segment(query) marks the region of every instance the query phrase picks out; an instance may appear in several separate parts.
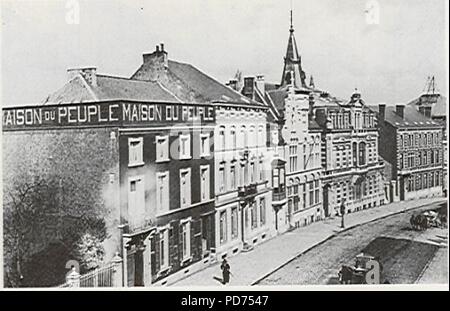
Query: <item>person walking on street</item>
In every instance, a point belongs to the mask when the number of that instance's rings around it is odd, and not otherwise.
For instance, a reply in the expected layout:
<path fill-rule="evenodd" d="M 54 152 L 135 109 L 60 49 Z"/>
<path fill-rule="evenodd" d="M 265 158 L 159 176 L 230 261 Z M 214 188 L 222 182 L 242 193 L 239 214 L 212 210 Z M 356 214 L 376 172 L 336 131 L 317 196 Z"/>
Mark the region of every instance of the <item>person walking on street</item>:
<path fill-rule="evenodd" d="M 223 284 L 225 284 L 229 283 L 230 274 L 231 274 L 230 270 L 230 266 L 225 258 L 224 258 L 221 265 L 222 275 Z"/>
<path fill-rule="evenodd" d="M 342 203 L 340 207 L 341 221 L 341 228 L 345 228 L 344 217 L 346 211 L 345 204 L 345 198 L 344 200 L 343 198 Z"/>

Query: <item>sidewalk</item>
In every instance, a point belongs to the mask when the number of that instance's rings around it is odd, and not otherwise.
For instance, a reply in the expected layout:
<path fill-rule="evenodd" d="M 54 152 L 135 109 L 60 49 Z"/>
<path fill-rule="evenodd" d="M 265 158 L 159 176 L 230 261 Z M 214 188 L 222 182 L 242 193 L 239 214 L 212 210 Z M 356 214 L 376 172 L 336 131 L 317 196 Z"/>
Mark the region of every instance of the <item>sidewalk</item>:
<path fill-rule="evenodd" d="M 247 253 L 241 253 L 228 259 L 231 269 L 232 275 L 229 285 L 251 285 L 302 253 L 315 246 L 327 240 L 340 232 L 365 223 L 391 215 L 423 206 L 428 204 L 440 202 L 446 202 L 446 198 L 439 197 L 409 201 L 403 201 L 377 207 L 346 215 L 345 221 L 346 229 L 340 229 L 341 220 L 340 217 L 336 217 L 312 224 L 275 237 L 268 241 L 255 247 L 255 249 Z M 221 277 L 220 262 L 192 275 L 180 280 L 171 286 L 224 286 L 212 277 Z"/>

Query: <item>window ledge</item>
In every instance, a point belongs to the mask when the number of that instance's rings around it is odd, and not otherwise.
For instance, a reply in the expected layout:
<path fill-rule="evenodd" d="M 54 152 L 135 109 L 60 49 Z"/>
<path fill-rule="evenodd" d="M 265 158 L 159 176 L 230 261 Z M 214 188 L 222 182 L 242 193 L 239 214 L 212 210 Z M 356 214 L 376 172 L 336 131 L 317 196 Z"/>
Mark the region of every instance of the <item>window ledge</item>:
<path fill-rule="evenodd" d="M 190 257 L 187 257 L 183 259 L 182 258 L 181 264 L 182 266 L 186 265 L 191 262 L 192 258 L 192 256 L 188 256 Z"/>
<path fill-rule="evenodd" d="M 161 267 L 159 272 L 157 274 L 158 277 L 160 277 L 170 272 L 172 267 L 171 266 L 167 266 L 165 267 Z"/>
<path fill-rule="evenodd" d="M 128 166 L 129 168 L 142 166 L 146 163 L 142 162 L 137 162 L 139 163 L 129 163 Z"/>
<path fill-rule="evenodd" d="M 192 156 L 187 156 L 181 157 L 180 155 L 179 160 L 191 160 L 192 158 Z"/>
<path fill-rule="evenodd" d="M 170 159 L 168 158 L 164 159 L 159 159 L 155 160 L 155 163 L 165 163 L 170 161 Z"/>

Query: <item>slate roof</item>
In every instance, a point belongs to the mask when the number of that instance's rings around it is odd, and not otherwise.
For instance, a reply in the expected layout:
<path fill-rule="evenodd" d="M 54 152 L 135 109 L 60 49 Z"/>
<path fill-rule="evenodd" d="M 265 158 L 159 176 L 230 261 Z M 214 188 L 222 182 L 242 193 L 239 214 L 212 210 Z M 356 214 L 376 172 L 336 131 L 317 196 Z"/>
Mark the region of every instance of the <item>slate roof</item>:
<path fill-rule="evenodd" d="M 219 82 L 210 76 L 204 73 L 190 64 L 178 62 L 172 60 L 168 60 L 167 78 L 177 85 L 168 84 L 163 85 L 172 91 L 180 97 L 190 99 L 194 101 L 209 102 L 215 102 L 245 105 L 256 106 L 261 107 L 261 104 L 248 98 Z M 139 76 L 139 79 L 143 80 L 150 79 L 149 69 L 143 63 L 131 77 Z M 170 88 L 177 87 L 174 89 Z"/>
<path fill-rule="evenodd" d="M 133 80 L 127 78 L 110 76 L 97 74 L 97 86 L 88 84 L 81 75 L 78 75 L 67 83 L 59 90 L 49 95 L 43 104 L 72 103 L 99 101 L 114 100 L 120 99 L 123 100 L 134 100 L 154 102 L 180 102 L 180 100 L 156 82 Z"/>
<path fill-rule="evenodd" d="M 436 103 L 432 104 L 432 108 L 431 113 L 432 117 L 446 117 L 447 115 L 446 106 L 447 108 L 447 99 L 446 97 L 439 94 L 437 94 L 436 97 Z M 420 100 L 422 96 L 419 96 L 419 97 L 415 99 L 408 103 L 408 105 L 415 106 L 419 106 L 420 104 Z"/>
<path fill-rule="evenodd" d="M 400 128 L 413 128 L 436 127 L 443 127 L 437 122 L 436 122 L 420 113 L 412 106 L 405 106 L 404 111 L 404 117 L 402 118 L 397 114 L 395 106 L 386 106 L 385 113 L 385 121 L 395 127 Z M 379 106 L 374 105 L 370 105 L 369 108 L 373 111 L 375 111 L 378 115 L 379 111 Z"/>

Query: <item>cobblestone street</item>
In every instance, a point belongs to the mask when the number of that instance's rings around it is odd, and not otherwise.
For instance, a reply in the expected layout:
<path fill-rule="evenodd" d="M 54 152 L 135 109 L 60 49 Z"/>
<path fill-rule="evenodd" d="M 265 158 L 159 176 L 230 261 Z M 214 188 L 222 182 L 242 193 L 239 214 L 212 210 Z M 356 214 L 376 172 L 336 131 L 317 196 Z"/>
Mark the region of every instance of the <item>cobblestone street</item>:
<path fill-rule="evenodd" d="M 368 254 L 379 257 L 383 268 L 382 282 L 386 280 L 392 284 L 413 284 L 427 265 L 434 257 L 441 244 L 445 245 L 448 237 L 443 239 L 446 234 L 446 229 L 432 228 L 425 231 L 412 230 L 409 221 L 410 216 L 419 210 L 415 210 L 399 214 L 356 227 L 340 234 L 308 252 L 280 269 L 261 281 L 259 285 L 291 285 L 338 284 L 337 273 L 342 265 L 349 265 L 353 263 L 355 256 L 363 251 Z M 418 209 L 425 210 L 438 205 L 434 204 Z M 441 237 L 440 241 L 436 240 Z"/>
<path fill-rule="evenodd" d="M 326 284 L 334 272 L 323 273 L 313 272 L 304 272 L 311 271 L 313 266 L 321 272 L 325 264 L 333 267 L 340 262 L 344 262 L 352 258 L 359 249 L 360 244 L 354 243 L 354 238 L 348 239 L 349 254 L 341 258 L 342 254 L 339 244 L 333 244 L 335 239 L 325 242 L 339 233 L 338 238 L 342 236 L 357 237 L 359 241 L 365 241 L 369 242 L 375 237 L 371 234 L 364 238 L 366 226 L 360 230 L 357 236 L 353 234 L 351 228 L 380 218 L 414 209 L 426 205 L 432 204 L 436 206 L 440 203 L 446 202 L 445 198 L 434 198 L 400 202 L 387 205 L 346 215 L 346 232 L 339 234 L 342 230 L 340 226 L 340 216 L 300 228 L 276 237 L 257 247 L 252 251 L 247 253 L 242 253 L 229 259 L 232 275 L 230 285 L 252 285 L 299 255 L 321 243 L 327 243 L 330 248 L 327 253 L 318 255 L 315 262 L 302 261 L 304 282 L 299 283 L 298 277 L 289 278 L 290 282 L 284 280 L 278 284 L 306 284 L 319 276 L 319 283 L 313 284 Z M 177 286 L 223 286 L 213 277 L 220 277 L 220 266 L 216 264 L 173 284 Z M 374 231 L 381 233 L 389 229 L 398 233 L 399 227 L 395 221 L 389 221 L 380 229 Z M 260 284 L 270 284 L 278 276 L 272 276 Z M 414 235 L 414 232 L 402 231 L 404 235 L 409 236 Z M 328 254 L 335 254 L 335 264 L 331 260 Z M 366 225 L 372 228 L 376 228 L 378 222 Z M 397 218 L 409 220 L 409 216 L 401 215 Z M 292 273 L 290 270 L 287 274 Z M 312 253 L 313 249 L 308 254 Z"/>

